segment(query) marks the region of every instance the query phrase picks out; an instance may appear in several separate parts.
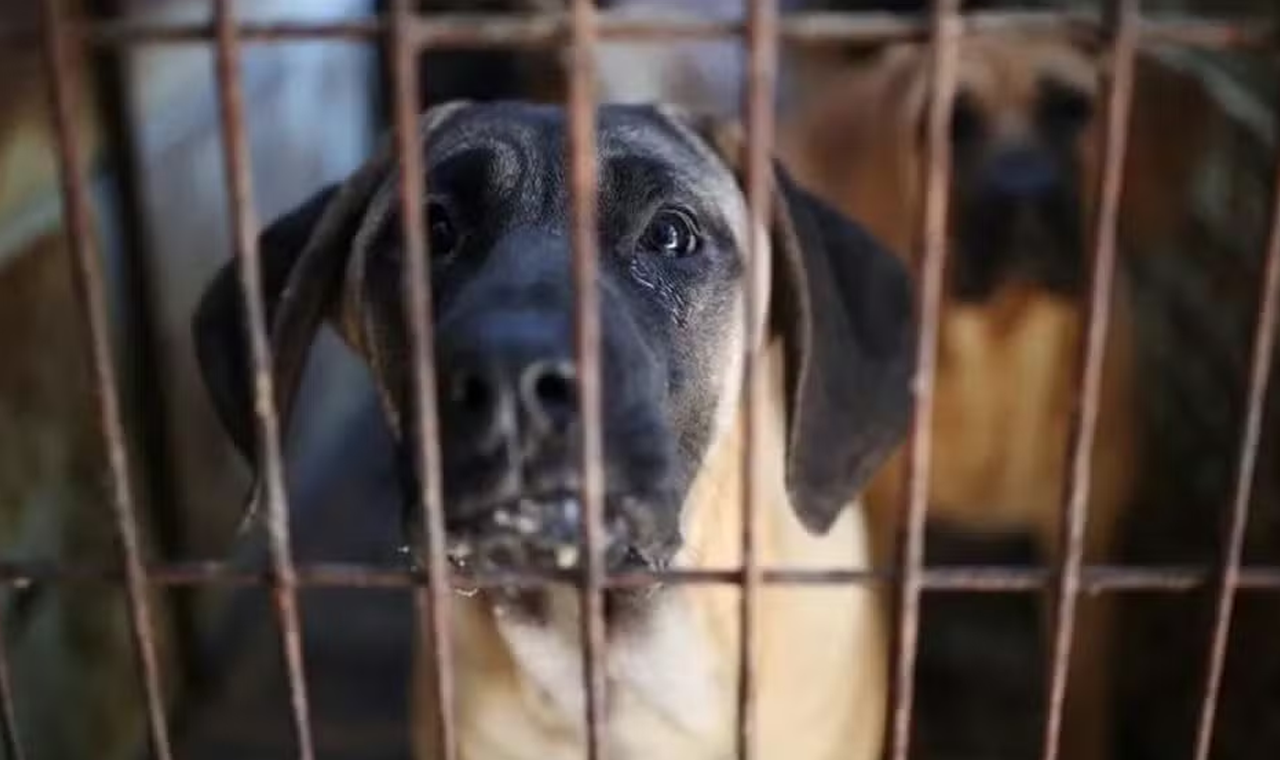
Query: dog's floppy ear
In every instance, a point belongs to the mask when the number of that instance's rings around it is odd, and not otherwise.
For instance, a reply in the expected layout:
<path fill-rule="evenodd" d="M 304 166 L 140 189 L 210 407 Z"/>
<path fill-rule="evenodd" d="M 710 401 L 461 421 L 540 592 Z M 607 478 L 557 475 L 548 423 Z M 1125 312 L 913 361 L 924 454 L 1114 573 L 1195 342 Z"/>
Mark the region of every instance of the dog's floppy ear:
<path fill-rule="evenodd" d="M 772 321 L 783 337 L 787 355 L 788 425 L 787 483 L 792 501 L 806 527 L 815 532 L 827 531 L 838 515 L 904 438 L 912 409 L 912 382 L 915 366 L 915 331 L 911 280 L 903 264 L 861 227 L 794 183 L 780 166 L 776 166 L 771 239 L 773 254 Z"/>
<path fill-rule="evenodd" d="M 787 426 L 786 480 L 791 501 L 802 523 L 813 533 L 824 533 L 904 437 L 912 409 L 911 385 L 915 367 L 915 329 L 911 280 L 902 262 L 857 224 L 793 182 L 775 160 L 770 234 L 772 283 L 770 310 L 771 328 L 782 335 L 786 354 Z M 702 123 L 698 130 L 737 172 L 742 166 L 742 131 L 731 125 Z"/>
<path fill-rule="evenodd" d="M 259 238 L 262 293 L 271 352 L 275 397 L 282 431 L 286 430 L 307 353 L 324 319 L 335 307 L 352 242 L 372 194 L 386 168 L 374 162 L 340 186 L 329 186 L 269 226 Z M 257 448 L 250 354 L 237 261 L 227 262 L 203 295 L 193 319 L 193 334 L 199 366 L 219 418 L 236 445 L 250 462 L 254 460 Z"/>
<path fill-rule="evenodd" d="M 259 241 L 263 304 L 266 312 L 276 402 L 282 434 L 287 430 L 308 353 L 326 316 L 339 316 L 342 284 L 355 241 L 375 193 L 394 177 L 390 147 L 385 144 L 369 162 L 342 184 L 324 189 L 293 211 L 265 229 Z M 242 296 L 236 262 L 232 261 L 221 270 L 203 295 L 193 319 L 193 334 L 199 366 L 219 417 L 235 444 L 250 461 L 256 461 L 258 443 L 255 437 L 253 389 Z M 466 103 L 458 101 L 433 107 L 420 119 L 420 134 L 424 137 Z M 256 477 L 248 515 L 255 513 L 261 486 Z"/>
<path fill-rule="evenodd" d="M 198 365 L 218 418 L 241 453 L 252 462 L 256 449 L 250 363 L 242 295 L 236 262 L 232 261 L 223 266 L 202 296 L 193 319 L 193 335 Z M 262 292 L 268 327 L 274 322 L 286 283 L 323 213 L 337 192 L 338 186 L 334 184 L 321 190 L 300 206 L 277 220 L 260 235 L 259 242 Z"/>

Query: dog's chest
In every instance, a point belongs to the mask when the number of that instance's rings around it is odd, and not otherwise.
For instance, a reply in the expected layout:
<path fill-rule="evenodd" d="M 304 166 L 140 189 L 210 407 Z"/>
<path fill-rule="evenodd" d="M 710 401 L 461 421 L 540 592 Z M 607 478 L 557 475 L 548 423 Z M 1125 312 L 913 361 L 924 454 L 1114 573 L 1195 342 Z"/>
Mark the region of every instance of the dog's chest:
<path fill-rule="evenodd" d="M 604 661 L 607 690 L 604 740 L 609 757 L 621 760 L 647 760 L 651 758 L 702 760 L 724 757 L 730 746 L 731 721 L 722 675 L 713 672 L 711 663 L 719 661 L 705 652 L 705 644 L 687 610 L 677 605 L 662 605 L 638 629 L 611 637 Z M 461 705 L 461 756 L 467 760 L 576 759 L 582 756 L 585 733 L 585 700 L 583 684 L 583 657 L 576 630 L 578 619 L 575 608 L 552 616 L 550 626 L 497 615 L 493 631 L 505 646 L 508 662 L 499 678 L 494 672 L 464 674 Z M 556 600 L 556 606 L 577 606 L 568 592 Z"/>
<path fill-rule="evenodd" d="M 1075 376 L 1080 322 L 1078 314 L 1068 306 L 1031 304 L 1018 320 L 1009 324 L 991 319 L 984 312 L 954 314 L 945 326 L 945 356 L 939 372 L 935 429 L 940 449 L 947 453 L 935 463 L 933 502 L 941 507 L 981 506 L 987 520 L 1023 522 L 1023 509 L 1037 513 L 1060 497 L 1073 380 Z"/>

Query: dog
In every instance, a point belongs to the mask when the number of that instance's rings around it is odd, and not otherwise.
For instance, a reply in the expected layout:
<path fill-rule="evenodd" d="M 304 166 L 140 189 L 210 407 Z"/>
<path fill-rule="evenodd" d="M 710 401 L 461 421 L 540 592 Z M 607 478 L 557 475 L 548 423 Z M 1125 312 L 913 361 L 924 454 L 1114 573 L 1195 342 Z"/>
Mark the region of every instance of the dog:
<path fill-rule="evenodd" d="M 939 337 L 928 510 L 932 523 L 973 535 L 1030 534 L 1041 557 L 1061 558 L 1061 512 L 1067 486 L 1070 436 L 1087 306 L 1089 221 L 1094 211 L 1102 124 L 1095 112 L 1100 68 L 1096 53 L 1064 39 L 971 37 L 964 40 L 958 55 L 958 80 L 951 127 L 953 162 L 948 228 L 950 252 Z M 891 47 L 872 63 L 836 72 L 807 95 L 810 103 L 784 127 L 784 159 L 799 180 L 844 212 L 861 220 L 905 260 L 914 259 L 923 199 L 929 57 L 922 45 Z M 1206 126 L 1207 96 L 1198 86 L 1151 59 L 1139 58 L 1120 222 L 1121 249 L 1126 256 L 1153 253 L 1176 234 Z M 1131 309 L 1123 264 L 1117 274 L 1104 366 L 1084 540 L 1086 562 L 1110 560 L 1142 465 Z M 1106 758 L 1108 604 L 1100 597 L 1082 599 L 1063 731 L 1067 758 Z M 903 500 L 903 458 L 899 455 L 876 477 L 867 495 L 880 559 L 887 557 Z"/>
<path fill-rule="evenodd" d="M 771 218 L 756 231 L 770 252 L 753 283 L 744 282 L 748 221 L 740 183 L 741 131 L 732 125 L 665 106 L 609 104 L 598 110 L 602 388 L 608 570 L 740 566 L 743 367 L 748 352 L 759 357 L 769 400 L 757 430 L 760 558 L 766 567 L 857 567 L 867 557 L 868 537 L 857 499 L 862 486 L 901 440 L 910 413 L 915 334 L 909 277 L 900 261 L 857 226 L 776 171 Z M 576 568 L 580 436 L 573 355 L 565 112 L 558 107 L 516 102 L 438 104 L 423 116 L 437 368 L 439 372 L 444 513 L 451 561 L 465 571 Z M 400 445 L 414 445 L 404 419 L 411 402 L 401 300 L 402 256 L 395 167 L 385 149 L 341 186 L 327 188 L 262 233 L 262 266 L 280 408 L 287 419 L 307 348 L 326 319 L 368 364 Z M 733 752 L 738 668 L 737 589 L 655 584 L 644 590 L 611 590 L 606 597 L 607 746 L 614 757 L 721 758 Z M 540 591 L 484 590 L 455 598 L 452 609 L 458 738 L 463 758 L 578 757 L 585 735 L 576 590 L 556 588 Z M 762 590 L 759 600 L 759 736 L 763 757 L 876 758 L 881 742 L 885 690 L 883 621 L 870 588 L 842 586 Z M 252 406 L 236 275 L 230 266 L 211 283 L 192 320 L 198 358 L 219 417 L 246 455 L 253 454 Z M 430 657 L 417 658 L 413 740 L 418 757 L 432 757 L 436 741 Z M 748 286 L 768 302 L 766 321 L 749 331 L 742 296 Z"/>

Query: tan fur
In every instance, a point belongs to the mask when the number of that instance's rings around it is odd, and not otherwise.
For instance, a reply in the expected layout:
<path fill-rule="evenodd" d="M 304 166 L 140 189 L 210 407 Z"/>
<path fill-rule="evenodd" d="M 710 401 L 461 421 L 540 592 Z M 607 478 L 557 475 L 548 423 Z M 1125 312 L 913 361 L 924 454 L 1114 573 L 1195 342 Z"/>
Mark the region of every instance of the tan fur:
<path fill-rule="evenodd" d="M 770 587 L 760 593 L 757 618 L 759 650 L 756 666 L 761 756 L 773 758 L 869 760 L 878 756 L 884 705 L 884 643 L 873 590 L 840 586 L 807 588 Z M 738 589 L 681 585 L 661 590 L 652 615 L 637 629 L 614 635 L 608 646 L 607 742 L 610 758 L 629 759 L 699 760 L 733 756 L 738 674 Z M 460 751 L 464 759 L 579 758 L 582 751 L 581 659 L 574 591 L 566 590 L 557 593 L 551 631 L 523 625 L 496 614 L 482 596 L 454 598 L 454 635 Z M 769 399 L 757 437 L 759 504 L 757 531 L 759 556 L 764 567 L 864 568 L 869 546 L 860 509 L 847 509 L 828 535 L 814 538 L 800 525 L 788 501 L 782 473 L 784 439 L 780 351 L 768 351 Z M 713 445 L 685 503 L 685 544 L 675 564 L 684 568 L 732 568 L 740 564 L 742 413 Z M 418 757 L 430 758 L 434 745 L 430 657 L 421 656 L 415 683 L 415 745 Z"/>
<path fill-rule="evenodd" d="M 930 517 L 964 530 L 985 533 L 1027 532 L 1035 537 L 1048 560 L 1059 558 L 1061 511 L 1066 490 L 1069 430 L 1075 402 L 1085 310 L 1084 301 L 1061 298 L 1025 282 L 1010 282 L 982 305 L 948 304 L 941 323 L 933 424 L 934 450 L 928 505 Z M 889 52 L 877 63 L 858 71 L 842 71 L 811 90 L 813 104 L 784 131 L 784 156 L 798 179 L 862 222 L 905 258 L 913 258 L 920 224 L 923 161 L 920 148 L 926 105 L 928 60 L 921 47 L 907 46 Z M 1204 136 L 1206 102 L 1202 90 L 1145 60 L 1140 65 L 1121 217 L 1121 241 L 1124 252 L 1157 249 L 1161 235 L 1172 234 L 1194 169 L 1195 144 Z M 1086 561 L 1101 562 L 1110 557 L 1119 521 L 1128 505 L 1140 454 L 1134 414 L 1133 346 L 1126 285 L 1122 266 L 1115 287 L 1088 510 Z M 1089 92 L 1097 88 L 1098 66 L 1086 53 L 1060 40 L 966 39 L 959 57 L 959 83 L 977 104 L 998 140 L 1019 141 L 1032 132 L 1037 79 L 1048 72 Z M 1068 697 L 1065 758 L 1095 760 L 1106 756 L 1108 605 L 1106 597 L 1082 598 Z M 903 456 L 901 451 L 874 481 L 867 497 L 879 560 L 887 558 L 903 500 Z M 1093 208 L 1100 118 L 1078 143 L 1084 170 L 1082 202 Z M 1188 109 L 1177 141 L 1154 125 L 1174 108 Z"/>
<path fill-rule="evenodd" d="M 1028 288 L 1008 288 L 991 305 L 952 305 L 941 326 L 933 427 L 936 445 L 930 495 L 930 514 L 980 531 L 997 532 L 1032 529 L 1044 538 L 1047 551 L 1053 548 L 1064 491 L 1067 462 L 1067 440 L 1079 366 L 1079 349 L 1084 320 L 1083 305 L 1033 292 Z M 1129 376 L 1131 353 L 1126 301 L 1121 294 L 1113 308 L 1113 325 L 1106 355 L 1092 489 L 1106 514 L 1091 508 L 1093 530 L 1099 532 L 1090 547 L 1093 560 L 1099 560 L 1118 506 L 1109 501 L 1128 492 L 1127 481 L 1135 464 Z M 871 499 L 876 508 L 895 497 L 901 473 L 888 471 L 876 478 Z M 903 456 L 900 451 L 890 467 L 899 467 Z"/>

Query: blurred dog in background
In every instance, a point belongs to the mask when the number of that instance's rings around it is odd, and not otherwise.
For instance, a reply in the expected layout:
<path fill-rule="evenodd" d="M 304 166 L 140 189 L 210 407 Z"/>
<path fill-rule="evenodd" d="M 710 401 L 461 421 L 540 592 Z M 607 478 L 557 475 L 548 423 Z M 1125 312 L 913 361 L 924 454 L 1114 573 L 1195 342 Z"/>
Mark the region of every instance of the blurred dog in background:
<path fill-rule="evenodd" d="M 1095 210 L 1102 122 L 1097 97 L 1102 66 L 1094 53 L 1063 39 L 1005 39 L 967 38 L 962 45 L 951 131 L 953 158 L 944 316 L 940 325 L 928 510 L 931 524 L 977 535 L 1030 535 L 1042 559 L 1061 560 L 1062 508 L 1068 477 L 1068 449 L 1087 308 L 1092 214 Z M 808 85 L 805 104 L 783 130 L 784 156 L 798 179 L 840 207 L 909 260 L 916 256 L 924 189 L 929 57 L 924 46 L 893 47 L 868 63 L 844 68 Z M 1185 207 L 1208 97 L 1194 82 L 1145 57 L 1140 60 L 1119 228 L 1123 256 L 1158 251 Z M 1096 563 L 1110 558 L 1138 476 L 1142 445 L 1135 403 L 1132 323 L 1123 265 L 1114 292 L 1089 493 L 1084 560 Z M 1064 751 L 1067 758 L 1106 758 L 1108 741 L 1108 606 L 1102 596 L 1081 600 L 1067 705 Z M 888 558 L 903 499 L 902 452 L 874 483 L 868 499 L 881 562 Z"/>

